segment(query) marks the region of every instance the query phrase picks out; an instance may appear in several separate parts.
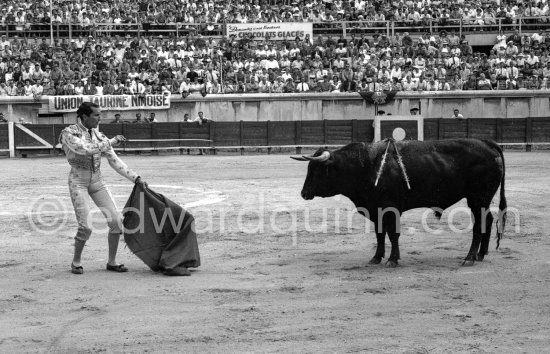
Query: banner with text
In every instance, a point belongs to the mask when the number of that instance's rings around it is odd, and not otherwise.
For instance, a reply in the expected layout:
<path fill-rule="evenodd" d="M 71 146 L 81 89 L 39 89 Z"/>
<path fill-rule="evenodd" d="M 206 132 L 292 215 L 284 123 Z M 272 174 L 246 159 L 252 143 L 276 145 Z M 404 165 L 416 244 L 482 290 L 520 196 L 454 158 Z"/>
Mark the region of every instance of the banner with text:
<path fill-rule="evenodd" d="M 244 24 L 227 24 L 227 36 L 235 35 L 237 39 L 243 38 L 244 34 L 248 34 L 249 38 L 260 39 L 264 39 L 268 36 L 270 40 L 285 40 L 283 39 L 293 40 L 297 37 L 303 40 L 307 34 L 313 42 L 313 34 L 312 23 L 290 23 L 260 23 L 252 24 L 248 23 Z"/>
<path fill-rule="evenodd" d="M 134 110 L 143 109 L 147 110 L 156 109 L 170 109 L 170 95 L 106 95 L 104 96 L 52 96 L 48 97 L 49 101 L 49 112 L 75 112 L 82 102 L 93 102 L 98 104 L 102 110 Z"/>

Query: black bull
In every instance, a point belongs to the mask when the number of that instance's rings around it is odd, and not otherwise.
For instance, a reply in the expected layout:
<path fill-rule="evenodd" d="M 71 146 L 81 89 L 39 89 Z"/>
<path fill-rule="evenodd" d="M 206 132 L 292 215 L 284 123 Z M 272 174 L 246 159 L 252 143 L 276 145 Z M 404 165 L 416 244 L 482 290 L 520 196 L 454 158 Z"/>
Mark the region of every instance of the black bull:
<path fill-rule="evenodd" d="M 400 166 L 394 145 L 388 142 L 382 142 L 370 144 L 353 143 L 332 152 L 321 148 L 313 156 L 292 157 L 297 160 L 309 161 L 307 176 L 301 194 L 304 199 L 310 200 L 317 196 L 322 197 L 329 197 L 341 194 L 349 198 L 355 205 L 359 212 L 374 223 L 377 240 L 377 251 L 369 263 L 378 264 L 385 255 L 385 236 L 387 233 L 392 246 L 387 265 L 397 266 L 400 255 L 398 242 L 400 233 L 400 215 L 410 209 L 425 207 L 434 209 L 439 218 L 442 211 L 464 198 L 471 210 L 474 223 L 471 247 L 463 264 L 473 265 L 476 260 L 481 261 L 488 252 L 492 224 L 494 219 L 490 209 L 490 204 L 500 185 L 499 216 L 497 222 L 497 249 L 503 232 L 506 216 L 506 201 L 504 189 L 505 175 L 504 157 L 501 148 L 492 141 L 469 139 L 429 141 L 404 141 L 396 143 L 397 149 L 401 156 L 406 174 Z M 377 184 L 375 185 L 386 148 L 388 148 L 387 157 Z M 405 174 L 410 182 L 410 189 L 407 187 Z"/>

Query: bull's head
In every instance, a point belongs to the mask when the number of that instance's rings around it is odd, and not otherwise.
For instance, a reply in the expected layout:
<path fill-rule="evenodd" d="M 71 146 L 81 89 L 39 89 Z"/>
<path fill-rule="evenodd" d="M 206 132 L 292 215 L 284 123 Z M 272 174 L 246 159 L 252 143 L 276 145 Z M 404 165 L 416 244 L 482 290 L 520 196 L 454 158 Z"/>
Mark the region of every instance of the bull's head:
<path fill-rule="evenodd" d="M 301 195 L 305 200 L 310 200 L 317 196 L 322 197 L 330 197 L 341 193 L 338 190 L 339 184 L 336 178 L 336 173 L 337 166 L 334 154 L 327 150 L 323 149 L 320 149 L 312 155 L 308 156 L 294 157 L 290 158 L 300 161 L 309 161 L 307 176 L 302 190 Z"/>

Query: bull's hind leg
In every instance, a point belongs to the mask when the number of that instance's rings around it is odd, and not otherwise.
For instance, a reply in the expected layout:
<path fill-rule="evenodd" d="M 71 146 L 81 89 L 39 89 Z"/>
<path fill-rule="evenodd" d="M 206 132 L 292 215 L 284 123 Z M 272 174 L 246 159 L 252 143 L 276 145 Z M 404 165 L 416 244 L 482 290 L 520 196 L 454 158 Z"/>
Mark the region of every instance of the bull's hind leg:
<path fill-rule="evenodd" d="M 391 243 L 391 253 L 385 265 L 393 268 L 398 266 L 398 260 L 400 259 L 399 240 L 400 232 L 399 234 L 400 219 L 400 215 L 396 215 L 396 220 L 389 220 L 385 223 L 387 232 Z"/>
<path fill-rule="evenodd" d="M 481 231 L 482 235 L 480 247 L 477 256 L 477 261 L 483 261 L 485 255 L 488 254 L 488 250 L 490 239 L 492 226 L 494 218 L 488 206 L 486 209 L 483 209 L 481 214 L 482 220 Z"/>
<path fill-rule="evenodd" d="M 386 266 L 391 267 L 393 268 L 398 266 L 398 260 L 400 259 L 399 242 L 399 238 L 400 234 L 394 231 L 395 232 L 388 232 L 389 238 L 391 242 L 392 247 L 390 257 L 389 256 L 387 263 L 386 261 Z"/>
<path fill-rule="evenodd" d="M 462 264 L 464 266 L 471 266 L 475 263 L 482 238 L 482 208 L 478 207 L 473 207 L 469 200 L 468 204 L 471 208 L 473 221 L 473 236 L 471 246 L 467 256 Z"/>

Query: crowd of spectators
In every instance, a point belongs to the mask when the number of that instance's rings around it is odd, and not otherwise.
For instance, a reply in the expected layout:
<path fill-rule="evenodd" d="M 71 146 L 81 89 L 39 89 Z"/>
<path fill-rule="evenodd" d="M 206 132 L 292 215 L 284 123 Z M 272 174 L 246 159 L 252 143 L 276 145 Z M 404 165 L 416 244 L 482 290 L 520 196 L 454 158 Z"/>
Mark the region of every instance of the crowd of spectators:
<path fill-rule="evenodd" d="M 84 27 L 92 27 L 97 23 L 160 25 L 174 25 L 178 23 L 200 23 L 204 24 L 227 23 L 257 23 L 305 21 L 314 22 L 353 21 L 364 21 L 363 25 L 372 26 L 386 21 L 407 22 L 417 25 L 434 19 L 443 25 L 461 20 L 467 24 L 494 24 L 497 18 L 503 18 L 506 23 L 513 23 L 524 17 L 544 17 L 550 15 L 548 2 L 544 0 L 535 0 L 527 2 L 512 0 L 460 0 L 454 1 L 432 0 L 394 0 L 390 1 L 368 0 L 238 0 L 227 1 L 203 0 L 186 0 L 164 1 L 155 0 L 85 1 L 53 0 L 51 19 L 54 23 L 70 23 Z M 11 24 L 22 31 L 31 30 L 34 23 L 50 23 L 50 1 L 37 1 L 21 2 L 10 0 L 5 2 L 0 12 L 0 23 Z"/>
<path fill-rule="evenodd" d="M 279 41 L 231 37 L 218 40 L 191 34 L 184 37 L 142 37 L 130 36 L 95 37 L 55 40 L 50 44 L 46 39 L 8 38 L 4 35 L 0 39 L 0 96 L 87 95 L 152 94 L 175 94 L 185 96 L 190 94 L 247 93 L 346 92 L 390 90 L 417 91 L 487 90 L 502 89 L 547 89 L 550 76 L 550 32 L 542 31 L 533 34 L 501 33 L 489 54 L 474 52 L 464 35 L 443 31 L 437 34 L 426 33 L 415 40 L 407 33 L 389 38 L 380 34 L 334 38 L 330 36 Z"/>

